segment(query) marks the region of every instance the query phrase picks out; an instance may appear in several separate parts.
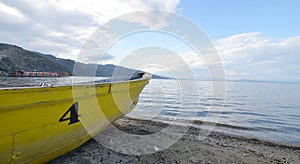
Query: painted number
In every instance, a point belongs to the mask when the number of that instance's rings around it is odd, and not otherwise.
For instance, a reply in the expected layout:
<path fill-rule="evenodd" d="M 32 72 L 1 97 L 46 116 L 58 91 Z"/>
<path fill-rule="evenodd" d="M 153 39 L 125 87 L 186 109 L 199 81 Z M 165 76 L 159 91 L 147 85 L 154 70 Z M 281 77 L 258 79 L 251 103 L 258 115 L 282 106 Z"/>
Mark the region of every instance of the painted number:
<path fill-rule="evenodd" d="M 70 120 L 69 125 L 73 124 L 77 122 L 79 122 L 78 117 L 79 117 L 78 112 L 78 102 L 75 102 L 63 115 L 59 120 L 59 122 L 61 122 L 65 121 Z M 70 117 L 68 118 L 66 118 L 66 116 L 69 112 L 70 113 Z"/>

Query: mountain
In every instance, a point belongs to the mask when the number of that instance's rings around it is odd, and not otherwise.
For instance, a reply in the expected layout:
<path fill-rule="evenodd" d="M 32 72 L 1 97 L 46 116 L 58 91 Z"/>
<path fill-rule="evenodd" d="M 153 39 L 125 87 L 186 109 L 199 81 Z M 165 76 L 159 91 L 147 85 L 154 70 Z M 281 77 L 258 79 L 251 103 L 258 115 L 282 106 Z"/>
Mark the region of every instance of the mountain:
<path fill-rule="evenodd" d="M 142 72 L 140 71 L 110 64 L 103 65 L 91 64 L 87 64 L 76 62 L 72 60 L 68 59 L 57 58 L 51 55 L 39 54 L 43 57 L 46 58 L 51 61 L 58 63 L 66 68 L 68 72 L 73 73 L 78 76 L 95 76 L 93 75 L 100 77 L 112 77 L 114 72 L 118 74 L 116 75 L 131 75 L 135 73 L 136 72 Z"/>
<path fill-rule="evenodd" d="M 272 80 L 268 79 L 255 80 L 251 79 L 237 79 L 235 80 L 229 79 L 226 81 L 233 82 L 242 82 L 257 83 L 298 83 L 299 85 L 300 81 L 294 80 L 278 79 L 270 79 Z"/>
<path fill-rule="evenodd" d="M 80 76 L 89 76 L 108 77 L 112 77 L 114 71 L 118 75 L 131 75 L 136 72 L 140 72 L 142 71 L 127 68 L 110 64 L 103 65 L 91 64 L 87 64 L 76 62 L 74 60 L 58 58 L 52 55 L 26 50 L 20 47 L 13 45 L 8 44 L 0 43 L 0 70 L 8 73 L 17 70 L 31 71 L 52 72 L 61 72 L 59 73 L 67 72 L 72 75 L 75 70 L 75 75 Z M 156 75 L 153 75 L 153 78 L 169 79 L 164 77 Z"/>
<path fill-rule="evenodd" d="M 137 72 L 141 72 L 142 71 L 126 68 L 121 66 L 117 66 L 112 64 L 101 65 L 93 64 L 85 64 L 73 61 L 74 60 L 67 59 L 57 58 L 51 55 L 39 54 L 46 58 L 52 61 L 56 62 L 65 67 L 68 71 L 69 72 L 73 73 L 74 66 L 75 64 L 75 69 L 76 75 L 81 76 L 93 76 L 95 75 L 99 77 L 112 77 L 115 70 L 115 74 L 120 75 L 131 75 Z M 152 78 L 157 79 L 168 79 L 170 78 L 152 74 Z"/>
<path fill-rule="evenodd" d="M 17 70 L 31 71 L 54 72 L 68 72 L 70 73 L 65 67 L 58 63 L 53 61 L 49 61 L 47 58 L 43 57 L 40 53 L 36 52 L 29 51 L 17 46 L 13 45 L 6 44 L 0 43 L 0 71 L 9 72 Z"/>

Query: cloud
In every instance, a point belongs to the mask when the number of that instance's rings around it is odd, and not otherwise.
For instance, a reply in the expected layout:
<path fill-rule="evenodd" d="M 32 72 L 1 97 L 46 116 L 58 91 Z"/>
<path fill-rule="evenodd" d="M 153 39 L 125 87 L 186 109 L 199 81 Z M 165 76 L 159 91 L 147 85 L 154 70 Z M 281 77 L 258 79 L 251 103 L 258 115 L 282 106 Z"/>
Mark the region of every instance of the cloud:
<path fill-rule="evenodd" d="M 13 18 L 23 21 L 21 20 L 26 20 L 26 18 L 23 13 L 18 10 L 15 8 L 4 4 L 0 2 L 0 13 L 1 11 L 3 17 L 3 15 L 7 15 L 9 17 L 15 17 Z"/>
<path fill-rule="evenodd" d="M 51 1 L 53 5 L 54 5 L 64 10 L 71 11 L 79 11 L 93 16 L 94 20 L 95 21 L 100 24 L 102 24 L 112 19 L 113 18 L 120 16 L 127 13 L 139 10 L 151 10 L 155 9 L 158 10 L 175 11 L 177 6 L 179 2 L 179 0 L 167 0 L 163 1 L 155 0 L 130 0 L 126 1 L 118 0 L 111 0 L 108 2 L 101 1 L 97 0 L 81 1 L 65 0 L 60 0 L 56 1 Z"/>
<path fill-rule="evenodd" d="M 165 27 L 167 27 L 169 26 L 168 21 L 173 18 L 172 17 L 169 13 L 159 13 L 154 10 L 149 10 L 151 11 L 145 11 L 141 12 L 141 13 L 123 17 L 119 17 L 118 20 L 133 24 L 136 23 L 149 28 L 151 29 L 160 30 Z"/>
<path fill-rule="evenodd" d="M 256 32 L 251 33 L 245 33 L 232 36 L 225 38 L 220 39 L 216 41 L 215 46 L 218 51 L 226 70 L 226 74 L 228 78 L 241 78 L 264 79 L 300 79 L 300 73 L 299 69 L 294 68 L 299 68 L 300 64 L 300 36 L 297 36 L 283 39 L 278 41 L 274 41 L 269 37 L 264 36 L 262 33 Z"/>
<path fill-rule="evenodd" d="M 168 76 L 172 76 L 181 79 L 193 79 L 195 75 L 188 63 L 182 58 L 182 56 L 173 52 L 168 49 L 156 46 L 151 47 L 151 46 L 147 47 L 146 47 L 138 49 L 126 55 L 126 57 L 121 61 L 120 61 L 119 65 L 129 68 L 140 70 L 146 70 L 151 72 L 152 73 L 158 73 L 159 75 Z"/>
<path fill-rule="evenodd" d="M 0 42 L 15 44 L 31 50 L 38 51 L 44 53 L 52 54 L 59 57 L 75 59 L 79 53 L 81 48 L 86 40 L 99 26 L 120 15 L 139 10 L 152 9 L 158 9 L 170 11 L 175 11 L 179 2 L 170 0 L 165 1 L 151 0 L 131 0 L 127 1 L 117 0 L 104 1 L 92 0 L 87 1 L 81 0 L 59 0 L 37 1 L 29 0 L 25 1 L 9 0 L 0 2 L 0 13 L 5 16 L 0 17 L 0 36 L 1 34 Z"/>
<path fill-rule="evenodd" d="M 28 0 L 24 1 L 12 0 L 5 0 L 0 2 L 0 24 L 0 42 L 15 44 L 30 50 L 38 51 L 43 53 L 52 54 L 58 57 L 76 59 L 83 45 L 88 38 L 99 26 L 120 15 L 140 10 L 145 10 L 154 9 L 170 11 L 177 11 L 179 1 L 168 0 L 164 1 L 154 0 L 131 0 L 127 1 L 117 0 L 104 1 L 92 0 L 87 1 L 81 0 L 52 0 L 38 1 Z M 300 58 L 300 36 L 296 36 L 275 41 L 270 37 L 266 36 L 259 32 L 252 32 L 239 34 L 217 40 L 215 46 L 219 53 L 222 61 L 225 67 L 225 73 L 228 78 L 276 79 L 300 79 L 300 68 L 299 64 Z M 188 52 L 181 55 L 182 59 L 198 72 L 203 72 L 205 66 L 199 59 L 195 60 L 195 54 Z M 144 26 L 157 25 L 154 28 L 158 29 L 167 25 L 165 21 L 158 21 L 154 17 L 147 19 L 141 18 Z M 108 56 L 101 61 L 104 63 L 111 61 L 115 61 L 115 58 Z M 87 58 L 86 61 L 92 61 Z"/>

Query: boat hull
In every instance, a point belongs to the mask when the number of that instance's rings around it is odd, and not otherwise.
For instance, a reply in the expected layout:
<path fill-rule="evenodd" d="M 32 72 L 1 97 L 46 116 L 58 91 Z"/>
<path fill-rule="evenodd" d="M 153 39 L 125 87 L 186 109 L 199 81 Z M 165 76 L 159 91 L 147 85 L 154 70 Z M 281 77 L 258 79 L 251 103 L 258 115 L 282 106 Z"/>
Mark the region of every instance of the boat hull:
<path fill-rule="evenodd" d="M 144 87 L 149 81 L 148 77 L 140 79 L 124 82 L 105 83 L 101 84 L 91 85 L 63 86 L 59 87 L 0 89 L 0 163 L 42 163 L 53 159 L 79 146 L 100 132 L 112 122 L 133 109 L 137 103 L 140 93 Z"/>

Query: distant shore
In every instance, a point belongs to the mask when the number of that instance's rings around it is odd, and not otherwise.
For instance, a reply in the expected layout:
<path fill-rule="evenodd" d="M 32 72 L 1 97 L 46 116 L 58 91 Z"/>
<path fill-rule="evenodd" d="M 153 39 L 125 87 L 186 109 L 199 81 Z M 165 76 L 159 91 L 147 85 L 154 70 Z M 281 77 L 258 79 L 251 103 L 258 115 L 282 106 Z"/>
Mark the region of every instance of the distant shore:
<path fill-rule="evenodd" d="M 258 139 L 249 139 L 242 137 L 216 132 L 212 132 L 205 140 L 198 140 L 199 129 L 192 127 L 177 143 L 166 149 L 152 154 L 136 156 L 132 155 L 127 155 L 110 150 L 93 139 L 84 144 L 80 147 L 50 162 L 51 164 L 62 163 L 298 163 L 300 160 L 300 149 L 299 145 L 296 146 L 257 140 Z M 168 124 L 145 120 L 140 120 L 123 117 L 115 122 L 114 125 L 120 129 L 128 133 L 141 134 L 148 134 L 157 132 L 163 127 L 168 126 Z M 109 132 L 110 128 L 107 129 Z"/>

